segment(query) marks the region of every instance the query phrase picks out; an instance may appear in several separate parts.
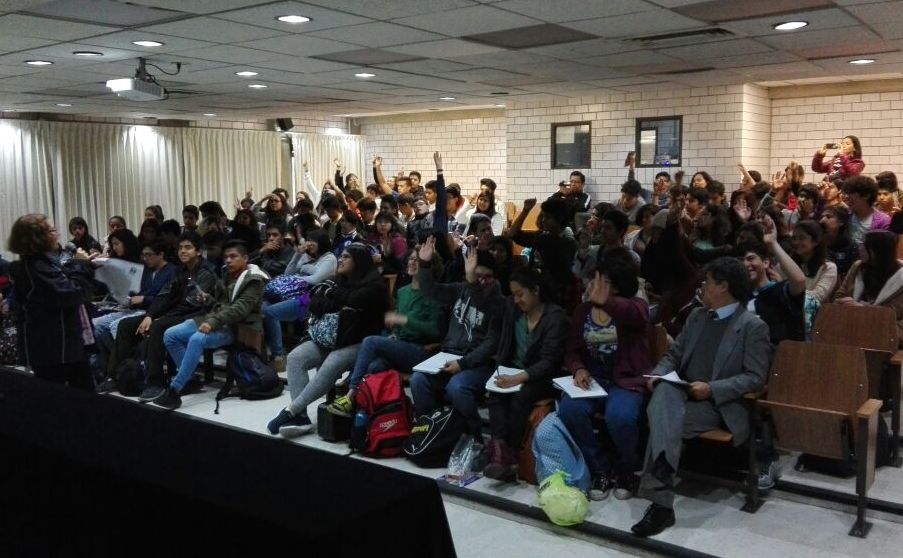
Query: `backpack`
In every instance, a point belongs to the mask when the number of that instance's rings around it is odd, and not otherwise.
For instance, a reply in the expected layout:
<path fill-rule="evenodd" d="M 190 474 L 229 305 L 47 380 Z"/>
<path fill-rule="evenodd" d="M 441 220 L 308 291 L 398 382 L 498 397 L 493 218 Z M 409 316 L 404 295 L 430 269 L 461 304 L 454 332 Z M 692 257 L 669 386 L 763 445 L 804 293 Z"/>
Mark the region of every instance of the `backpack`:
<path fill-rule="evenodd" d="M 297 275 L 280 275 L 275 277 L 267 283 L 263 295 L 264 300 L 271 303 L 276 303 L 298 297 L 308 292 L 310 287 L 304 279 Z"/>
<path fill-rule="evenodd" d="M 445 467 L 454 448 L 465 428 L 464 419 L 450 406 L 445 406 L 438 409 L 431 414 L 417 417 L 411 430 L 411 434 L 405 442 L 403 447 L 406 457 L 418 466 L 426 468 L 434 468 Z"/>
<path fill-rule="evenodd" d="M 354 416 L 349 444 L 352 450 L 373 457 L 396 457 L 402 454 L 402 446 L 410 434 L 412 418 L 412 404 L 404 392 L 401 375 L 395 369 L 370 375 L 364 377 L 355 395 L 357 410 Z"/>
<path fill-rule="evenodd" d="M 131 397 L 135 397 L 140 396 L 145 386 L 144 377 L 144 363 L 139 361 L 134 358 L 126 358 L 118 363 L 115 370 L 116 384 L 118 390 L 121 395 Z"/>
<path fill-rule="evenodd" d="M 518 477 L 529 484 L 538 485 L 538 481 L 535 474 L 536 466 L 535 459 L 532 450 L 535 433 L 536 429 L 546 416 L 554 411 L 555 401 L 550 399 L 539 402 L 533 408 L 527 420 L 527 427 L 518 454 Z"/>
<path fill-rule="evenodd" d="M 257 351 L 242 346 L 230 352 L 226 365 L 226 379 L 225 383 L 216 396 L 216 405 L 215 414 L 219 414 L 219 405 L 221 400 L 230 397 L 239 397 L 246 400 L 263 400 L 278 397 L 282 393 L 284 386 L 274 369 L 264 362 Z M 233 386 L 237 386 L 237 392 L 233 392 Z"/>

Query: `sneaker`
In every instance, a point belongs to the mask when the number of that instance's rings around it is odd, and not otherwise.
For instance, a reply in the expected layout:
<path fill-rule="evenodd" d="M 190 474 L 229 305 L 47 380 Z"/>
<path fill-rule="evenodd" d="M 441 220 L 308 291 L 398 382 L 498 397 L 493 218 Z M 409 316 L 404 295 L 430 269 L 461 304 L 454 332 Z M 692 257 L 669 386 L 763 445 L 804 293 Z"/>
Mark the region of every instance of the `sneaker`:
<path fill-rule="evenodd" d="M 624 500 L 632 498 L 635 494 L 638 488 L 639 482 L 639 478 L 633 474 L 627 475 L 619 475 L 617 481 L 616 487 L 614 491 L 614 497 L 619 500 Z"/>
<path fill-rule="evenodd" d="M 609 495 L 615 484 L 613 480 L 606 474 L 601 474 L 593 476 L 588 496 L 590 500 L 598 501 L 606 499 Z"/>
<path fill-rule="evenodd" d="M 483 475 L 488 478 L 505 481 L 512 481 L 516 480 L 517 466 L 517 460 L 514 453 L 504 440 L 496 439 L 492 439 L 489 443 L 489 463 L 483 470 Z"/>
<path fill-rule="evenodd" d="M 642 519 L 630 528 L 636 537 L 644 538 L 658 534 L 675 524 L 675 517 L 673 509 L 652 503 L 648 507 Z"/>
<path fill-rule="evenodd" d="M 156 398 L 151 402 L 155 405 L 171 410 L 175 410 L 181 406 L 181 399 L 179 393 L 175 391 L 172 387 L 168 387 Z"/>
<path fill-rule="evenodd" d="M 101 394 L 106 394 L 117 390 L 117 382 L 111 377 L 106 377 L 95 389 L 96 393 Z"/>
<path fill-rule="evenodd" d="M 270 434 L 275 435 L 279 434 L 280 428 L 285 425 L 291 422 L 293 416 L 288 409 L 282 409 L 277 416 L 270 421 L 267 425 L 267 429 Z"/>
<path fill-rule="evenodd" d="M 192 378 L 187 381 L 180 394 L 187 395 L 202 392 L 204 388 L 204 382 L 202 377 L 195 374 Z"/>
<path fill-rule="evenodd" d="M 286 371 L 286 357 L 283 355 L 279 355 L 273 357 L 270 364 L 277 373 Z"/>
<path fill-rule="evenodd" d="M 138 397 L 138 401 L 142 403 L 147 403 L 152 401 L 158 397 L 163 393 L 164 389 L 162 386 L 155 386 L 147 386 Z"/>
<path fill-rule="evenodd" d="M 328 405 L 327 410 L 332 413 L 343 416 L 351 416 L 353 409 L 353 402 L 346 394 L 335 399 Z"/>
<path fill-rule="evenodd" d="M 777 461 L 773 460 L 765 464 L 761 463 L 759 464 L 760 472 L 758 478 L 758 488 L 761 490 L 768 490 L 774 487 L 777 479 L 782 475 Z"/>
<path fill-rule="evenodd" d="M 294 438 L 309 433 L 313 430 L 313 426 L 309 418 L 305 415 L 299 415 L 291 418 L 291 420 L 284 425 L 280 427 L 278 431 L 281 436 L 288 438 Z"/>

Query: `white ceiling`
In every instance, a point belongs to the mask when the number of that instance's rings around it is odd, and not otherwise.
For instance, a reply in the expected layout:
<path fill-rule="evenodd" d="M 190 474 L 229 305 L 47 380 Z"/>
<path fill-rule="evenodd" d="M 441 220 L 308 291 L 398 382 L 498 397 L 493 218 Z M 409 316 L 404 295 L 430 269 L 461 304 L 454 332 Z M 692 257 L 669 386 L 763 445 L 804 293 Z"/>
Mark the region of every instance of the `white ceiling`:
<path fill-rule="evenodd" d="M 114 116 L 152 115 L 164 118 L 202 119 L 204 113 L 215 113 L 222 119 L 289 117 L 314 113 L 355 115 L 493 106 L 499 103 L 579 96 L 595 92 L 634 91 L 650 87 L 699 86 L 752 82 L 781 85 L 903 77 L 903 1 L 851 0 L 727 0 L 707 3 L 696 0 L 309 0 L 305 2 L 246 0 L 0 0 L 0 109 Z M 172 94 L 168 100 L 142 103 L 119 99 L 104 88 L 104 80 L 133 75 L 139 56 L 171 73 L 181 61 L 181 72 L 173 76 L 148 68 Z M 649 35 L 717 28 L 730 32 L 721 36 L 668 40 L 650 45 L 630 40 Z M 542 45 L 515 49 L 466 40 L 464 36 L 501 33 L 497 40 L 518 42 L 528 37 Z M 791 19 L 810 22 L 803 30 L 776 32 L 771 25 Z M 279 15 L 304 15 L 312 21 L 294 26 L 275 20 Z M 850 58 L 872 57 L 878 61 L 870 66 L 850 66 Z M 71 54 L 79 49 L 102 52 L 102 58 L 81 58 Z M 131 44 L 138 39 L 165 42 L 163 47 L 147 48 Z M 54 62 L 52 66 L 34 67 L 24 63 L 36 59 Z M 250 79 L 234 75 L 242 69 L 260 72 Z M 545 24 L 562 26 L 531 33 L 531 28 Z M 368 80 L 354 77 L 358 71 L 377 74 Z M 543 45 L 553 36 L 571 41 Z M 267 84 L 268 89 L 248 89 L 250 83 Z"/>

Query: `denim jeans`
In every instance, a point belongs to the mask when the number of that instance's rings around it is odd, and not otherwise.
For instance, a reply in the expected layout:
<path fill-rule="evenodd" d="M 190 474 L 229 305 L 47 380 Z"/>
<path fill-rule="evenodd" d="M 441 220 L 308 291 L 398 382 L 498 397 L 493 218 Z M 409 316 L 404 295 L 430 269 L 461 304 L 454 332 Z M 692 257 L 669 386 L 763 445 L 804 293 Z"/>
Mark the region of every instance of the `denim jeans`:
<path fill-rule="evenodd" d="M 365 375 L 386 370 L 393 369 L 403 373 L 410 373 L 413 367 L 428 357 L 422 346 L 417 344 L 381 336 L 368 336 L 363 341 L 360 346 L 352 373 L 349 379 L 349 388 L 356 390 Z"/>
<path fill-rule="evenodd" d="M 170 387 L 177 392 L 181 392 L 185 385 L 192 377 L 203 355 L 203 350 L 217 348 L 231 344 L 235 338 L 229 328 L 213 331 L 205 334 L 198 331 L 198 327 L 193 319 L 189 319 L 166 330 L 163 337 L 164 345 L 178 368 L 177 376 L 171 381 Z"/>
<path fill-rule="evenodd" d="M 414 402 L 415 411 L 417 415 L 429 414 L 441 407 L 446 400 L 450 401 L 454 408 L 463 416 L 466 421 L 469 433 L 477 436 L 481 434 L 481 420 L 478 410 L 478 398 L 482 396 L 485 391 L 486 382 L 492 372 L 491 368 L 485 365 L 470 369 L 465 369 L 453 375 L 441 372 L 436 374 L 425 374 L 417 371 L 411 378 L 410 385 Z"/>
<path fill-rule="evenodd" d="M 117 338 L 119 322 L 127 317 L 142 316 L 145 314 L 145 310 L 132 310 L 115 312 L 96 317 L 92 321 L 96 336 L 105 333 L 110 333 L 113 339 Z"/>
<path fill-rule="evenodd" d="M 610 382 L 599 382 L 607 390 L 608 396 L 604 398 L 572 399 L 565 394 L 559 404 L 558 415 L 581 450 L 590 471 L 594 475 L 615 473 L 621 475 L 631 474 L 639 470 L 641 466 L 638 444 L 640 431 L 639 424 L 644 398 L 642 394 L 623 389 Z M 604 449 L 592 426 L 592 416 L 599 411 L 603 411 L 607 436 L 611 443 Z"/>
<path fill-rule="evenodd" d="M 278 303 L 272 303 L 264 302 L 262 306 L 264 332 L 266 341 L 270 350 L 271 356 L 280 356 L 284 355 L 284 350 L 282 336 L 281 322 L 291 322 L 305 318 L 307 313 L 306 307 L 302 310 L 297 298 L 294 297 Z"/>

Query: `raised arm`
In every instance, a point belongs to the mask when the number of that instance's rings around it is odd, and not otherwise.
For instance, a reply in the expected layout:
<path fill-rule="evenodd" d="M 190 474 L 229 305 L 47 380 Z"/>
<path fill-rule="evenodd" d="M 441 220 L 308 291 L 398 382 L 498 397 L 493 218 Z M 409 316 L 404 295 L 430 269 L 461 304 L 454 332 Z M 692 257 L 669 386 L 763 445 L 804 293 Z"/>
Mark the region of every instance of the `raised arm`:
<path fill-rule="evenodd" d="M 373 159 L 373 173 L 377 184 L 382 194 L 391 194 L 392 190 L 385 179 L 381 166 L 382 162 L 382 158 L 378 156 Z"/>
<path fill-rule="evenodd" d="M 790 294 L 797 296 L 804 292 L 806 288 L 806 279 L 805 275 L 799 266 L 784 250 L 778 242 L 775 225 L 771 217 L 764 214 L 761 221 L 765 230 L 765 241 L 776 262 L 780 264 L 782 270 L 787 278 L 790 288 Z"/>
<path fill-rule="evenodd" d="M 524 201 L 523 207 L 511 226 L 508 231 L 508 236 L 513 237 L 520 234 L 526 218 L 535 206 L 537 202 L 536 198 L 531 198 Z"/>

